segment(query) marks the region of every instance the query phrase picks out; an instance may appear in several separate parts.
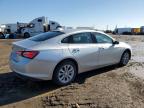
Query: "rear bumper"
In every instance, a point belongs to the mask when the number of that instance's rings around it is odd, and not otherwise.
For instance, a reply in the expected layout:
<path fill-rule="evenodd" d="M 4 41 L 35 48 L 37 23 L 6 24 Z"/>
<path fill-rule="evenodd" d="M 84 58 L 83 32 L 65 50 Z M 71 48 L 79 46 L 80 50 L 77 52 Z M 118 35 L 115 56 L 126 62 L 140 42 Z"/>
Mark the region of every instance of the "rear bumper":
<path fill-rule="evenodd" d="M 23 77 L 28 77 L 29 79 L 33 78 L 31 79 L 46 80 L 52 80 L 53 71 L 52 70 L 50 67 L 50 65 L 47 65 L 49 64 L 42 61 L 36 61 L 38 60 L 31 61 L 24 59 L 26 60 L 22 60 L 22 62 L 17 62 L 11 59 L 10 58 L 9 64 L 12 71 Z"/>
<path fill-rule="evenodd" d="M 17 72 L 12 70 L 16 75 L 22 79 L 26 79 L 35 80 L 52 80 L 48 77 L 45 76 L 47 75 L 43 75 L 39 74 L 41 75 L 35 74 L 25 73 L 21 72 Z"/>

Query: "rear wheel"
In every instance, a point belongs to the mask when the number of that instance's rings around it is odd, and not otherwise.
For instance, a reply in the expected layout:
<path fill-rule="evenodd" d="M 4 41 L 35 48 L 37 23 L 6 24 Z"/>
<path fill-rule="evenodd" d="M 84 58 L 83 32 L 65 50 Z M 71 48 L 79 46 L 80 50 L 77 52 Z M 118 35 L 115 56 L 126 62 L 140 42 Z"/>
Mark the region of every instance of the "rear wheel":
<path fill-rule="evenodd" d="M 54 72 L 53 79 L 54 83 L 56 83 L 58 85 L 65 85 L 69 84 L 75 79 L 77 70 L 76 69 L 76 65 L 71 61 L 65 61 L 61 63 L 56 67 L 56 68 Z"/>
<path fill-rule="evenodd" d="M 129 51 L 125 51 L 122 55 L 121 59 L 119 64 L 121 65 L 119 66 L 123 66 L 127 65 L 130 59 L 130 55 Z"/>

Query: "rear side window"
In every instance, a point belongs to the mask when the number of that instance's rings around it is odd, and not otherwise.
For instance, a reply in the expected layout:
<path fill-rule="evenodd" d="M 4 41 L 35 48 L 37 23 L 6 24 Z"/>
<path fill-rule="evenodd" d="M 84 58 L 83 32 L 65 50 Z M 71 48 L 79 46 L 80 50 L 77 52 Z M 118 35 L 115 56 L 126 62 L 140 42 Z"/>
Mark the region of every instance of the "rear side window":
<path fill-rule="evenodd" d="M 57 36 L 64 34 L 63 32 L 53 31 L 55 32 L 49 32 L 40 34 L 30 38 L 29 39 L 33 41 L 44 41 Z"/>
<path fill-rule="evenodd" d="M 60 42 L 65 43 L 69 43 L 70 40 L 70 36 L 65 38 Z"/>
<path fill-rule="evenodd" d="M 62 40 L 62 43 L 69 43 L 76 44 L 80 44 L 83 43 L 81 44 L 89 43 L 93 43 L 93 39 L 92 38 L 91 33 L 77 33 L 79 34 L 75 34 L 65 38 Z"/>

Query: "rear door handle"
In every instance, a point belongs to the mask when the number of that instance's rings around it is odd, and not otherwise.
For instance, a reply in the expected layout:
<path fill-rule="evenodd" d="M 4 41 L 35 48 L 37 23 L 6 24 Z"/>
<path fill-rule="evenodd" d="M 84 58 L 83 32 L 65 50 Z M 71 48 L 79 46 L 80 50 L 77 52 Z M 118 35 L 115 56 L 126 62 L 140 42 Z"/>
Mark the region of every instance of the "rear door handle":
<path fill-rule="evenodd" d="M 102 49 L 106 49 L 104 48 L 99 48 Z"/>
<path fill-rule="evenodd" d="M 72 52 L 75 53 L 79 52 L 80 51 L 77 47 L 77 49 L 73 49 Z"/>

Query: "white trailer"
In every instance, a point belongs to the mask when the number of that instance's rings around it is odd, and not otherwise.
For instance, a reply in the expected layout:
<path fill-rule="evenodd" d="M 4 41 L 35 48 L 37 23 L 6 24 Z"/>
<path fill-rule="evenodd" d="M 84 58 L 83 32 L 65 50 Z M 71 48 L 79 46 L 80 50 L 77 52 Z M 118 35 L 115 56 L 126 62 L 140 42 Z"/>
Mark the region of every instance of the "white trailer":
<path fill-rule="evenodd" d="M 62 26 L 58 23 L 54 21 L 49 21 L 51 20 L 48 21 L 47 17 L 42 16 L 44 17 L 39 17 L 34 19 L 27 24 L 27 26 L 22 28 L 21 31 L 23 37 L 25 38 L 33 36 L 41 33 L 55 30 L 59 28 L 60 27 Z"/>
<path fill-rule="evenodd" d="M 141 33 L 144 33 L 144 26 L 141 26 Z"/>
<path fill-rule="evenodd" d="M 65 30 L 70 30 L 75 28 L 69 26 L 67 27 L 68 26 L 63 26 L 61 27 Z"/>
<path fill-rule="evenodd" d="M 1 32 L 6 33 L 15 33 L 17 30 L 17 24 L 3 24 L 0 26 Z"/>
<path fill-rule="evenodd" d="M 91 30 L 92 29 L 93 31 L 94 27 L 76 27 L 76 29 L 90 29 Z"/>
<path fill-rule="evenodd" d="M 131 33 L 132 32 L 132 28 L 117 28 L 113 31 L 117 34 L 118 34 Z"/>

